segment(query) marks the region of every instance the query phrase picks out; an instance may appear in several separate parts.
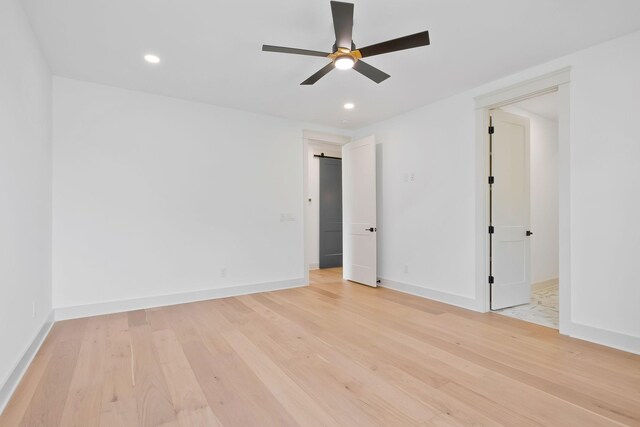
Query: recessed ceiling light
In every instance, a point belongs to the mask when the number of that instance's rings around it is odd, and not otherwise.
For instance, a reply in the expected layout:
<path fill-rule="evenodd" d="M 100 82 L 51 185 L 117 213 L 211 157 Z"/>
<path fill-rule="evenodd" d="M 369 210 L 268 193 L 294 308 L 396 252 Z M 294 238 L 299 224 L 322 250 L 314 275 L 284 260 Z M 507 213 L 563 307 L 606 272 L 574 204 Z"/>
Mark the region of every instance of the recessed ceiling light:
<path fill-rule="evenodd" d="M 354 59 L 350 56 L 349 55 L 345 55 L 337 58 L 334 62 L 335 67 L 339 69 L 344 70 L 349 69 L 353 67 L 355 63 Z"/>
<path fill-rule="evenodd" d="M 352 103 L 346 103 L 345 105 L 344 103 L 344 108 L 348 110 L 350 110 L 354 108 L 354 104 Z"/>
<path fill-rule="evenodd" d="M 157 64 L 160 62 L 160 58 L 156 55 L 152 54 L 145 54 L 144 57 L 145 61 L 152 64 Z"/>

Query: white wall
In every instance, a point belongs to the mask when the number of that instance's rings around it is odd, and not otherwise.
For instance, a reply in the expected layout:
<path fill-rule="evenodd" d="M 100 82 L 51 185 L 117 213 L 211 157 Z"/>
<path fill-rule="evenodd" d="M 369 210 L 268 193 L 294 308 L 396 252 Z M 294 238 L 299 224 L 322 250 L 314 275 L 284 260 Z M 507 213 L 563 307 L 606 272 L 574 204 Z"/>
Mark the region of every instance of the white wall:
<path fill-rule="evenodd" d="M 69 307 L 263 283 L 304 284 L 302 152 L 303 124 L 276 118 L 56 77 L 54 81 L 54 126 L 53 283 L 55 307 Z M 293 213 L 295 221 L 281 221 L 281 213 Z"/>
<path fill-rule="evenodd" d="M 308 210 L 307 222 L 306 225 L 308 238 L 306 244 L 308 248 L 309 260 L 309 268 L 314 269 L 319 267 L 319 159 L 313 156 L 323 153 L 328 156 L 341 157 L 341 147 L 336 145 L 311 142 L 308 149 L 308 198 L 306 206 Z"/>
<path fill-rule="evenodd" d="M 58 78 L 54 81 L 54 306 L 65 307 L 211 289 L 221 289 L 257 282 L 298 282 L 304 277 L 302 215 L 302 123 Z M 377 134 L 378 148 L 380 276 L 388 283 L 412 292 L 477 309 L 481 306 L 475 286 L 475 135 L 474 96 L 571 65 L 571 227 L 572 327 L 587 338 L 607 342 L 612 333 L 622 339 L 632 351 L 640 349 L 640 290 L 634 265 L 640 254 L 640 231 L 634 224 L 640 213 L 640 148 L 634 119 L 640 112 L 640 56 L 640 33 L 635 33 L 522 72 L 358 131 L 358 135 Z M 298 221 L 280 222 L 282 212 L 294 214 Z"/>
<path fill-rule="evenodd" d="M 0 375 L 0 411 L 11 387 L 17 379 L 12 375 L 20 360 L 51 314 L 50 264 L 51 244 L 51 132 L 50 128 L 51 106 L 51 80 L 48 67 L 17 0 L 0 1 Z M 36 316 L 31 315 L 34 302 L 36 307 Z"/>
<path fill-rule="evenodd" d="M 571 230 L 571 334 L 640 352 L 640 289 L 636 263 L 640 256 L 640 229 L 636 223 L 640 215 L 640 143 L 636 119 L 640 116 L 640 31 L 630 35 L 601 44 L 435 103 L 359 131 L 357 135 L 375 134 L 379 145 L 379 203 L 380 275 L 396 286 L 413 285 L 404 289 L 459 304 L 481 309 L 480 293 L 474 293 L 475 235 L 475 151 L 483 148 L 475 146 L 474 97 L 566 67 L 571 66 L 570 132 Z M 403 183 L 403 174 L 413 170 L 416 174 L 416 183 Z M 409 264 L 409 273 L 403 273 L 403 263 Z"/>
<path fill-rule="evenodd" d="M 475 216 L 473 152 L 474 122 L 473 110 L 473 99 L 467 96 L 456 96 L 435 104 L 416 110 L 363 131 L 360 135 L 375 134 L 378 145 L 378 275 L 384 280 L 425 288 L 435 292 L 424 296 L 435 298 L 453 296 L 445 301 L 471 307 L 475 293 L 474 243 L 475 239 L 474 220 Z"/>
<path fill-rule="evenodd" d="M 530 183 L 531 229 L 534 233 L 531 239 L 531 275 L 533 284 L 559 278 L 559 220 L 558 191 L 559 187 L 558 176 L 558 122 L 535 114 L 520 108 L 516 105 L 502 108 L 503 110 L 529 118 L 530 122 Z"/>

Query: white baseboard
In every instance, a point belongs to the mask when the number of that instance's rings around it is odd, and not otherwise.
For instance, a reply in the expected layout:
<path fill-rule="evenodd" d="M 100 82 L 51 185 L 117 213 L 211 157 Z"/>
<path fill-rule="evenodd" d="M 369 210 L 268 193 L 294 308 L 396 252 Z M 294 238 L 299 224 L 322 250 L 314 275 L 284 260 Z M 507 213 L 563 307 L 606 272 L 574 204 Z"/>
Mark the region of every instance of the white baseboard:
<path fill-rule="evenodd" d="M 470 298 L 443 292 L 416 285 L 403 283 L 387 279 L 380 278 L 380 286 L 413 295 L 437 301 L 471 310 L 478 311 L 478 303 L 475 298 Z"/>
<path fill-rule="evenodd" d="M 570 330 L 567 335 L 579 339 L 633 353 L 640 354 L 640 338 L 635 336 L 627 335 L 577 323 L 571 321 Z M 478 307 L 477 300 L 430 289 L 415 285 L 398 282 L 392 280 L 380 278 L 380 286 L 406 293 L 476 311 L 481 311 Z M 548 284 L 556 279 L 544 282 L 544 284 Z"/>
<path fill-rule="evenodd" d="M 633 336 L 573 322 L 571 322 L 570 327 L 569 336 L 602 345 L 637 354 L 640 354 L 640 337 Z"/>
<path fill-rule="evenodd" d="M 308 265 L 308 269 L 311 270 L 318 270 L 319 268 L 319 263 L 311 263 Z"/>
<path fill-rule="evenodd" d="M 31 343 L 24 352 L 5 382 L 0 387 L 0 415 L 2 413 L 19 384 L 21 380 L 41 346 L 45 339 L 48 335 L 54 322 L 54 311 L 52 310 Z"/>
<path fill-rule="evenodd" d="M 55 321 L 123 312 L 142 309 L 157 307 L 221 298 L 300 287 L 308 285 L 303 278 L 280 281 L 243 285 L 173 294 L 156 296 L 83 305 L 62 307 L 55 307 Z"/>

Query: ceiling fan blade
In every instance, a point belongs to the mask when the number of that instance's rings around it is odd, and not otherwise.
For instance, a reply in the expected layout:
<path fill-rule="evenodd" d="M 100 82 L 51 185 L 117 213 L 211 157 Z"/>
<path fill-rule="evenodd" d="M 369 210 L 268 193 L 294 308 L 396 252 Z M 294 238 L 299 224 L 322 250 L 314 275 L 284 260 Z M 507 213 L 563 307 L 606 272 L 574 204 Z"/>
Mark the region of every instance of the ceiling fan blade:
<path fill-rule="evenodd" d="M 330 1 L 331 5 L 334 27 L 336 38 L 336 46 L 351 50 L 352 42 L 353 16 L 354 12 L 354 4 L 335 1 Z"/>
<path fill-rule="evenodd" d="M 333 62 L 331 62 L 310 77 L 308 79 L 301 83 L 301 85 L 312 85 L 318 81 L 321 78 L 327 74 L 332 70 L 334 69 L 334 65 Z"/>
<path fill-rule="evenodd" d="M 311 50 L 299 49 L 295 48 L 275 46 L 269 45 L 263 45 L 262 51 L 274 52 L 283 53 L 303 55 L 312 56 L 325 57 L 329 57 L 330 53 Z"/>
<path fill-rule="evenodd" d="M 429 45 L 430 43 L 428 31 L 418 33 L 372 45 L 359 49 L 360 52 L 363 58 L 387 53 Z"/>
<path fill-rule="evenodd" d="M 372 80 L 378 84 L 390 77 L 391 76 L 378 69 L 360 60 L 355 63 L 356 64 L 352 68 Z"/>

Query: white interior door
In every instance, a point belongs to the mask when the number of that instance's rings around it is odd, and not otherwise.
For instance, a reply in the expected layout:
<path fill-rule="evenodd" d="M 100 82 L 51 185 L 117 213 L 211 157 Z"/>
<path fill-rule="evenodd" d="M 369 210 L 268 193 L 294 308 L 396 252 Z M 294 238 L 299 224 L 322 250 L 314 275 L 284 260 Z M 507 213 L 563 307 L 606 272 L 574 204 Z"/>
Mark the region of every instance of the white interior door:
<path fill-rule="evenodd" d="M 490 258 L 492 282 L 491 287 L 491 310 L 529 303 L 531 294 L 530 242 L 529 237 L 530 215 L 530 134 L 529 119 L 499 110 L 492 110 L 491 115 L 494 132 L 491 136 L 491 174 L 494 178 L 490 193 L 491 201 L 490 226 L 493 226 L 493 234 L 490 228 L 491 252 Z"/>
<path fill-rule="evenodd" d="M 344 145 L 342 149 L 343 211 L 343 275 L 344 279 L 375 287 L 377 283 L 376 222 L 376 149 L 374 136 L 370 136 Z"/>

